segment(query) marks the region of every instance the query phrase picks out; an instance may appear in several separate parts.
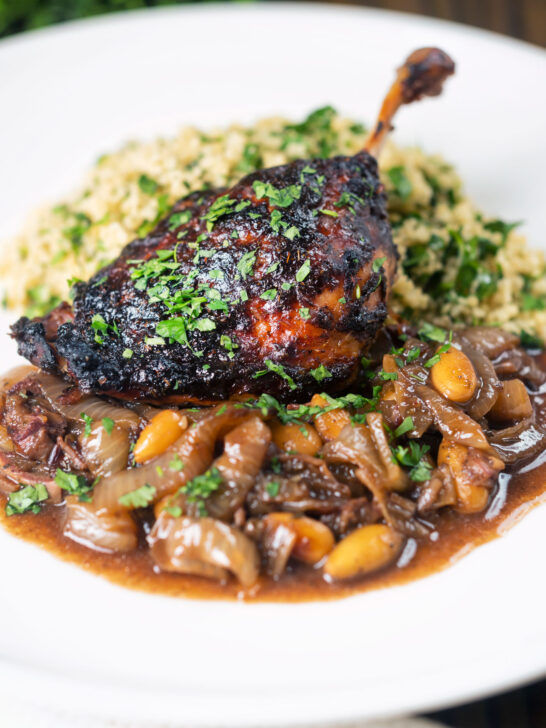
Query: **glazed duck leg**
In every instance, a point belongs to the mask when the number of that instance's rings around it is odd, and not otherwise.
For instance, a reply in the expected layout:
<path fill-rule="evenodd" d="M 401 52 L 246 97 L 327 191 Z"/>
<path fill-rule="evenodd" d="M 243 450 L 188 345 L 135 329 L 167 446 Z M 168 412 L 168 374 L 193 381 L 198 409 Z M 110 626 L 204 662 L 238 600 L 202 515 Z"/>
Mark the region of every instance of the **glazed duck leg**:
<path fill-rule="evenodd" d="M 127 245 L 118 258 L 88 281 L 77 284 L 73 306 L 65 304 L 39 320 L 20 319 L 12 328 L 21 354 L 46 371 L 61 374 L 84 390 L 130 399 L 204 402 L 266 391 L 282 400 L 307 400 L 314 391 L 336 391 L 348 385 L 356 374 L 360 359 L 385 321 L 387 301 L 396 270 L 397 254 L 391 237 L 383 185 L 379 181 L 376 158 L 397 107 L 425 95 L 436 95 L 455 66 L 446 54 L 436 49 L 423 49 L 412 54 L 399 71 L 364 150 L 351 157 L 304 160 L 252 173 L 231 188 L 196 192 L 179 201 L 150 234 Z"/>

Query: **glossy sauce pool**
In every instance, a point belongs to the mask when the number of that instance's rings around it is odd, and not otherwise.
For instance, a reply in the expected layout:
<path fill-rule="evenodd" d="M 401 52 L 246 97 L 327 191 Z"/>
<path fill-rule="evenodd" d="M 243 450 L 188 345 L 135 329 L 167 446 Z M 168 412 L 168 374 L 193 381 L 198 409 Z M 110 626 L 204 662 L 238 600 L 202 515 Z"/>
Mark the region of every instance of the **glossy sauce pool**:
<path fill-rule="evenodd" d="M 493 492 L 487 512 L 468 516 L 447 510 L 434 517 L 435 530 L 427 540 L 421 539 L 418 546 L 413 539 L 409 539 L 396 566 L 353 582 L 330 584 L 325 582 L 320 571 L 295 567 L 278 581 L 263 577 L 250 591 L 242 592 L 234 580 L 224 585 L 197 577 L 157 571 L 144 544 L 136 551 L 126 554 L 110 554 L 91 550 L 62 535 L 63 507 L 48 506 L 41 513 L 6 517 L 5 512 L 6 497 L 1 496 L 0 521 L 8 532 L 49 551 L 61 558 L 124 587 L 177 597 L 227 599 L 242 598 L 253 600 L 292 602 L 311 600 L 339 598 L 368 590 L 408 582 L 447 567 L 474 548 L 502 534 L 534 507 L 546 499 L 546 451 L 514 472 L 506 471 L 501 474 Z"/>

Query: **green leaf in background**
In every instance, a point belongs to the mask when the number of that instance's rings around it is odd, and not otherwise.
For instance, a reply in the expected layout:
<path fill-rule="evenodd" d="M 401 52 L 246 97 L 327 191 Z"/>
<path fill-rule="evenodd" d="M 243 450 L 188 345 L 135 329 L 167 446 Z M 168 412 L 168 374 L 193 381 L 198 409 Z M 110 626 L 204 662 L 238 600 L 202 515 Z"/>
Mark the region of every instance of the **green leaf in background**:
<path fill-rule="evenodd" d="M 0 37 L 5 36 L 18 32 L 42 27 L 69 20 L 94 16 L 107 13 L 150 7 L 189 3 L 184 0 L 177 2 L 173 0 L 0 0 Z"/>

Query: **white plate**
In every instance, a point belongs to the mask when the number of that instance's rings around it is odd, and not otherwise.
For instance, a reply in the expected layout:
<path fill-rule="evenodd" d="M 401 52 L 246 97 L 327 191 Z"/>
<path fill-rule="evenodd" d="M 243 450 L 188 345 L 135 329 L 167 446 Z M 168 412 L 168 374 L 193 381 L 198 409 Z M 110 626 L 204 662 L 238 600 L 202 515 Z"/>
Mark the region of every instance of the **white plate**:
<path fill-rule="evenodd" d="M 389 715 L 434 707 L 482 695 L 540 675 L 546 670 L 546 590 L 541 558 L 546 548 L 546 507 L 538 507 L 504 538 L 479 548 L 450 569 L 419 582 L 333 602 L 296 605 L 254 605 L 176 600 L 122 590 L 1 532 L 0 687 L 16 697 L 87 714 L 138 721 L 171 721 L 182 724 L 235 726 L 309 723 Z M 170 132 L 183 123 L 223 124 L 278 112 L 297 117 L 328 101 L 347 113 L 371 119 L 395 68 L 409 50 L 424 45 L 441 45 L 457 59 L 458 71 L 442 98 L 405 109 L 398 121 L 401 142 L 418 142 L 456 162 L 473 196 L 488 211 L 508 219 L 525 219 L 532 243 L 542 245 L 545 220 L 543 137 L 546 113 L 537 85 L 546 72 L 546 55 L 540 50 L 475 30 L 414 17 L 353 9 L 270 4 L 266 6 L 183 8 L 125 14 L 34 33 L 0 43 L 1 158 L 0 235 L 15 231 L 30 208 L 79 184 L 83 170 L 101 153 L 130 138 Z M 3 338 L 2 367 L 14 359 L 12 346 Z"/>

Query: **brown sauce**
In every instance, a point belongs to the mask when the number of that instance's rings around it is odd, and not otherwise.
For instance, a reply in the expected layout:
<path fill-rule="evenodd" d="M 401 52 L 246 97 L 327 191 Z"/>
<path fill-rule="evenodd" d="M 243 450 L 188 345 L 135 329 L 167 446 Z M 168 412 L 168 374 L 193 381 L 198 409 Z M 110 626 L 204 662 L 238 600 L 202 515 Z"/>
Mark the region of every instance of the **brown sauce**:
<path fill-rule="evenodd" d="M 243 592 L 235 580 L 221 584 L 201 578 L 158 571 L 145 547 L 126 554 L 111 554 L 89 549 L 63 536 L 61 526 L 63 511 L 62 507 L 48 506 L 41 513 L 6 517 L 5 512 L 5 497 L 1 496 L 0 521 L 9 533 L 44 548 L 62 559 L 127 588 L 176 597 L 226 599 L 243 598 L 247 600 L 292 602 L 339 598 L 365 591 L 409 582 L 450 566 L 472 549 L 503 534 L 535 506 L 546 500 L 546 452 L 512 472 L 508 470 L 501 474 L 485 514 L 463 515 L 447 509 L 434 518 L 435 529 L 427 541 L 420 539 L 418 545 L 410 538 L 396 566 L 353 582 L 328 584 L 319 570 L 294 567 L 286 572 L 278 582 L 264 576 L 250 591 Z"/>
<path fill-rule="evenodd" d="M 245 592 L 234 578 L 227 583 L 219 583 L 205 578 L 162 571 L 154 564 L 144 539 L 137 550 L 126 553 L 107 553 L 82 545 L 63 535 L 64 507 L 47 504 L 39 514 L 25 514 L 8 517 L 5 512 L 7 497 L 0 492 L 0 523 L 12 535 L 30 542 L 64 560 L 127 588 L 175 597 L 218 599 L 244 599 L 248 601 L 294 602 L 335 599 L 374 589 L 403 584 L 449 567 L 476 547 L 504 534 L 533 508 L 546 500 L 546 450 L 531 458 L 518 461 L 501 472 L 490 496 L 487 510 L 467 516 L 449 508 L 434 512 L 427 520 L 433 527 L 428 537 L 416 540 L 409 538 L 397 562 L 384 570 L 352 581 L 329 583 L 325 580 L 321 569 L 291 563 L 278 581 L 263 575 L 256 584 Z M 537 423 L 541 428 L 546 428 L 546 385 L 531 395 Z M 542 370 L 546 368 L 546 353 L 535 357 Z M 19 379 L 26 371 L 10 372 L 12 381 Z"/>

